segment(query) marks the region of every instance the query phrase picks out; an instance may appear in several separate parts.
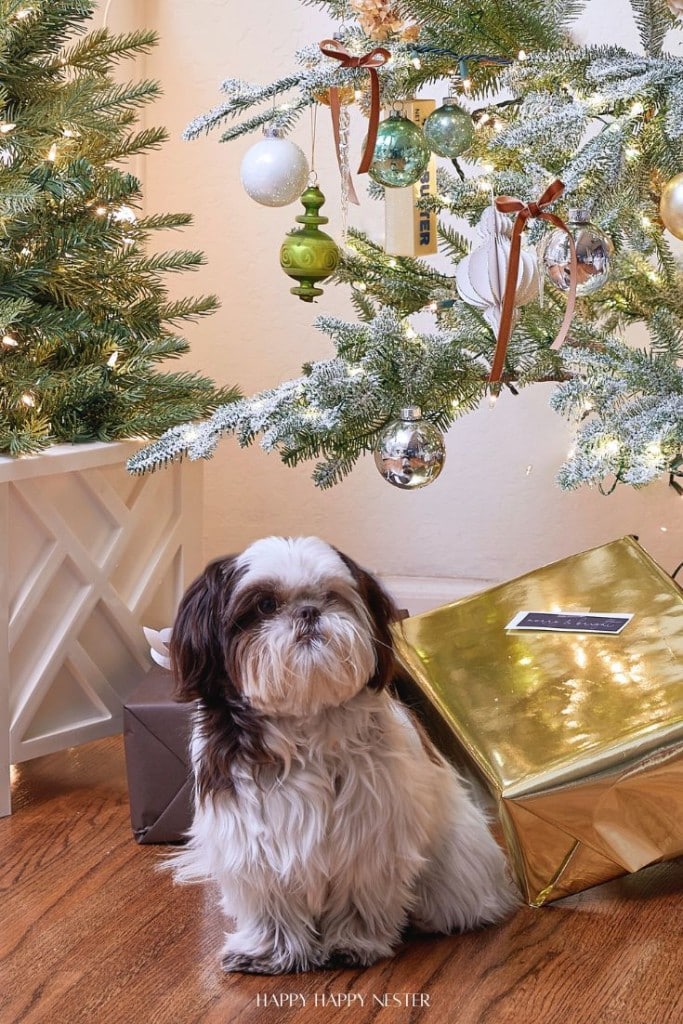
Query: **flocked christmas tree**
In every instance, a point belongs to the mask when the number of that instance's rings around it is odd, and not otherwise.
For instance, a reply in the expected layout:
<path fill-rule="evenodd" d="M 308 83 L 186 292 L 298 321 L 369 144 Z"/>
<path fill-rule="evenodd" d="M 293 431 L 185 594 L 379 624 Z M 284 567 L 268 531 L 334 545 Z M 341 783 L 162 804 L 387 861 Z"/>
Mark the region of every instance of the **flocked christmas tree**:
<path fill-rule="evenodd" d="M 213 296 L 170 300 L 162 274 L 194 269 L 204 261 L 201 253 L 183 250 L 149 255 L 145 245 L 155 231 L 189 224 L 188 214 L 141 215 L 141 182 L 126 169 L 130 158 L 162 144 L 166 136 L 162 128 L 135 129 L 140 108 L 158 96 L 158 85 L 150 81 L 119 85 L 112 73 L 118 62 L 147 51 L 156 41 L 152 32 L 115 35 L 104 29 L 85 34 L 95 5 L 84 0 L 0 0 L 0 452 L 13 455 L 29 454 L 56 442 L 104 441 L 140 435 L 155 437 L 179 421 L 204 415 L 236 396 L 229 390 L 218 391 L 212 381 L 189 372 L 160 372 L 156 364 L 187 351 L 187 342 L 176 333 L 177 326 L 215 311 L 218 302 Z"/>
<path fill-rule="evenodd" d="M 316 321 L 337 348 L 334 357 L 304 366 L 302 377 L 218 410 L 208 422 L 173 429 L 131 461 L 138 472 L 186 454 L 193 458 L 209 456 L 223 433 L 234 432 L 244 445 L 258 438 L 290 464 L 317 458 L 314 478 L 321 487 L 337 482 L 364 452 L 376 452 L 385 433 L 395 431 L 402 407 L 421 407 L 424 423 L 440 430 L 502 387 L 518 388 L 539 381 L 557 381 L 553 408 L 577 423 L 575 449 L 558 474 L 561 487 L 585 483 L 642 485 L 667 472 L 676 486 L 683 435 L 683 270 L 664 228 L 683 238 L 683 59 L 664 51 L 665 36 L 682 28 L 683 0 L 630 0 L 642 47 L 637 54 L 612 46 L 578 46 L 571 41 L 571 23 L 586 5 L 578 0 L 314 0 L 336 20 L 336 55 L 323 54 L 316 39 L 297 56 L 297 67 L 286 77 L 264 87 L 229 78 L 224 84 L 226 101 L 188 126 L 188 139 L 227 123 L 222 142 L 268 125 L 286 135 L 312 103 L 329 102 L 331 88 L 344 105 L 355 94 L 366 116 L 371 108 L 371 78 L 377 73 L 384 111 L 417 94 L 423 85 L 444 79 L 458 101 L 439 109 L 428 144 L 449 157 L 440 166 L 435 194 L 422 200 L 424 208 L 438 211 L 441 249 L 453 262 L 450 272 L 438 272 L 426 260 L 393 256 L 358 230 L 349 233 L 335 277 L 350 286 L 359 321 L 350 324 L 323 314 Z M 519 208 L 526 223 L 518 279 L 510 270 L 510 237 Z M 643 349 L 624 343 L 625 328 L 640 322 L 647 326 L 651 342 Z M 417 155 L 404 138 L 392 141 L 395 171 Z M 576 286 L 576 306 L 563 346 L 555 343 Z M 499 326 L 507 292 L 509 346 Z M 383 181 L 378 148 L 369 175 Z M 492 196 L 519 198 L 494 212 Z M 566 230 L 537 216 L 550 211 L 565 223 Z M 480 230 L 474 244 L 460 218 Z M 555 180 L 543 208 L 533 207 Z M 370 191 L 381 200 L 384 189 L 371 181 Z M 567 231 L 575 243 L 577 261 L 573 263 Z M 362 60 L 381 46 L 385 54 Z"/>

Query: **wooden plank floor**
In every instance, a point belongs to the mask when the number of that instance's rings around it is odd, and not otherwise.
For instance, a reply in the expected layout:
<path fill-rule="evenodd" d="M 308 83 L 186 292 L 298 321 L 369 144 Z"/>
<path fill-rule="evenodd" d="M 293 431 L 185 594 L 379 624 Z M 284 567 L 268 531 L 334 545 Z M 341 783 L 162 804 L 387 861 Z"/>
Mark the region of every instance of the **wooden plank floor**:
<path fill-rule="evenodd" d="M 479 1024 L 679 1024 L 683 1019 L 683 862 L 661 865 L 539 910 L 523 909 L 506 925 L 463 936 L 412 939 L 396 957 L 364 970 L 341 970 L 271 978 L 223 975 L 217 962 L 223 924 L 211 890 L 200 887 L 176 888 L 166 874 L 155 871 L 161 848 L 136 846 L 130 835 L 122 742 L 118 736 L 17 766 L 13 817 L 0 820 L 0 1024 L 256 1024 L 306 1022 Z"/>

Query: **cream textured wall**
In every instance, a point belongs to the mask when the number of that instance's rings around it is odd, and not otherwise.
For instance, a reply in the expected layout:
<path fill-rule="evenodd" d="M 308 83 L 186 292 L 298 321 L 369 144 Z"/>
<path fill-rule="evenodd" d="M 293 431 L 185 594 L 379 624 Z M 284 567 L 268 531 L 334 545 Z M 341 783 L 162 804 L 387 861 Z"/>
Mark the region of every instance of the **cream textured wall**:
<path fill-rule="evenodd" d="M 505 393 L 492 411 L 487 405 L 457 423 L 449 433 L 446 468 L 437 483 L 417 493 L 399 493 L 381 480 L 370 457 L 341 485 L 322 494 L 312 486 L 305 466 L 293 472 L 257 448 L 240 450 L 232 439 L 224 441 L 205 473 L 205 556 L 242 548 L 250 540 L 266 533 L 319 533 L 377 571 L 392 577 L 434 577 L 433 594 L 476 586 L 476 581 L 499 580 L 627 533 L 635 533 L 666 568 L 683 559 L 682 503 L 664 481 L 638 493 L 624 488 L 608 498 L 590 490 L 565 495 L 553 483 L 554 474 L 570 444 L 570 430 L 546 405 L 550 388 L 538 385 L 516 398 Z M 171 244 L 201 247 L 208 256 L 208 266 L 180 283 L 179 291 L 216 291 L 224 302 L 221 313 L 191 330 L 191 365 L 250 392 L 298 374 L 302 361 L 329 356 L 332 347 L 310 324 L 319 311 L 351 314 L 344 291 L 329 287 L 317 305 L 309 306 L 289 295 L 289 283 L 278 267 L 279 244 L 299 210 L 296 206 L 270 210 L 249 200 L 239 182 L 240 158 L 256 137 L 219 145 L 216 134 L 190 144 L 179 139 L 189 119 L 220 101 L 219 82 L 229 76 L 265 82 L 288 70 L 295 48 L 328 35 L 330 27 L 319 11 L 290 0 L 252 0 L 248 4 L 217 0 L 146 0 L 143 20 L 161 34 L 161 45 L 146 62 L 146 73 L 161 80 L 166 94 L 151 112 L 150 121 L 168 126 L 173 141 L 146 160 L 145 187 L 149 209 L 190 209 L 195 215 L 195 227 L 171 239 Z M 579 28 L 583 40 L 611 40 L 634 47 L 635 36 L 625 0 L 593 0 Z M 339 189 L 327 116 L 321 112 L 318 128 L 318 169 L 334 236 L 339 234 Z M 351 219 L 377 236 L 382 224 L 381 213 L 367 200 Z M 307 150 L 310 128 L 303 121 L 294 138 Z M 139 19 L 143 4 L 127 4 Z M 359 148 L 363 128 L 356 128 L 354 142 Z M 410 580 L 400 592 L 410 595 Z"/>

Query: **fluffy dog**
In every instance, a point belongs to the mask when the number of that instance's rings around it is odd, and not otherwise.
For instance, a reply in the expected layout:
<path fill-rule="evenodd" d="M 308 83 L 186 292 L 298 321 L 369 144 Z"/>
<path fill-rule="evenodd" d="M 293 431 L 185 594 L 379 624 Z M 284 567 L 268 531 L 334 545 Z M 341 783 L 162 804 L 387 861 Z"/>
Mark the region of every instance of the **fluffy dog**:
<path fill-rule="evenodd" d="M 170 647 L 179 700 L 198 702 L 190 750 L 196 779 L 194 819 L 187 846 L 173 855 L 171 866 L 178 882 L 214 879 L 220 886 L 224 911 L 236 920 L 237 928 L 226 935 L 222 961 L 225 970 L 274 974 L 336 964 L 367 965 L 394 952 L 407 923 L 432 933 L 457 931 L 500 920 L 517 904 L 503 855 L 459 776 L 431 745 L 406 709 L 386 689 L 397 669 L 389 626 L 397 610 L 376 579 L 346 556 L 319 539 L 270 537 L 253 543 L 242 555 L 213 561 L 185 593 L 172 632 Z"/>

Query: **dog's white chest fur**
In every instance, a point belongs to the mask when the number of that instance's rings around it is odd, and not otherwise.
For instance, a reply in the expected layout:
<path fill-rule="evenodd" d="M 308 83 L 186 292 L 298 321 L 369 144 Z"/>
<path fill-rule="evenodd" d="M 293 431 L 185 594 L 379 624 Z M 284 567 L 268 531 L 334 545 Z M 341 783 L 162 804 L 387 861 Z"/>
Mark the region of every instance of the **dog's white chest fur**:
<path fill-rule="evenodd" d="M 256 884 L 267 884 L 275 878 L 279 884 L 307 888 L 309 903 L 321 903 L 329 880 L 358 869 L 359 861 L 385 860 L 387 849 L 406 866 L 411 860 L 416 871 L 422 859 L 415 850 L 425 845 L 436 802 L 432 770 L 427 779 L 420 769 L 424 756 L 420 741 L 403 709 L 386 694 L 364 691 L 343 707 L 329 709 L 307 722 L 290 723 L 285 733 L 271 723 L 267 735 L 268 746 L 283 760 L 286 770 L 263 772 L 257 783 L 250 768 L 235 771 L 235 794 L 216 794 L 210 806 L 199 807 L 193 833 L 204 832 L 199 854 L 213 847 L 213 856 L 202 872 L 221 878 L 245 871 Z M 218 830 L 224 842 L 214 847 L 209 838 Z M 397 808 L 396 791 L 403 791 L 404 799 Z M 201 743 L 197 741 L 196 756 L 200 756 Z"/>

